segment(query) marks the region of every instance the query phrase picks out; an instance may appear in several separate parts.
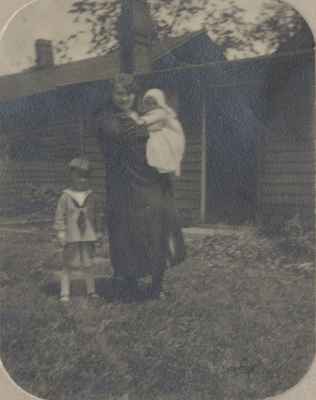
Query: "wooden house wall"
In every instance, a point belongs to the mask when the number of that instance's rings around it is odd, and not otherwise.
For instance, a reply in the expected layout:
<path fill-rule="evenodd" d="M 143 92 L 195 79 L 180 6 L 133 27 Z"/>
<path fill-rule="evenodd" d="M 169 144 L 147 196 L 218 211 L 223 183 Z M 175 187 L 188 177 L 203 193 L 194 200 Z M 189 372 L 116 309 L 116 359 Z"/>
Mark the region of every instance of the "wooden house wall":
<path fill-rule="evenodd" d="M 256 68 L 251 68 L 255 77 L 261 67 L 264 80 L 268 85 L 263 92 L 253 97 L 264 99 L 262 105 L 261 100 L 253 108 L 261 126 L 260 139 L 258 143 L 257 214 L 263 223 L 277 222 L 292 217 L 299 211 L 308 225 L 314 225 L 315 201 L 315 140 L 312 129 L 312 112 L 314 97 L 313 87 L 314 59 L 310 56 L 298 57 L 291 62 L 291 67 L 286 67 L 290 61 L 285 59 L 269 70 L 265 63 L 257 61 Z M 61 187 L 68 183 L 64 168 L 69 160 L 83 149 L 92 162 L 93 169 L 92 186 L 103 200 L 105 195 L 105 175 L 103 159 L 89 122 L 83 122 L 78 119 L 51 123 L 44 126 L 44 116 L 40 127 L 23 131 L 10 130 L 1 133 L 8 135 L 19 135 L 26 138 L 26 144 L 31 136 L 39 139 L 38 153 L 47 151 L 47 156 L 38 161 L 32 160 L 14 160 L 6 164 L 0 177 L 0 203 L 9 205 L 14 193 L 18 196 L 20 188 L 25 182 L 39 186 L 51 183 Z M 175 179 L 175 193 L 177 206 L 186 221 L 195 222 L 200 220 L 202 177 L 202 128 L 200 88 L 198 84 L 175 84 L 174 76 L 170 74 L 170 81 L 163 79 L 165 85 L 169 87 L 168 95 L 172 105 L 178 110 L 180 119 L 184 127 L 187 144 L 181 177 Z M 248 74 L 247 70 L 241 68 L 232 73 L 228 73 L 232 65 L 225 65 L 228 70 L 226 77 L 224 68 L 208 75 L 219 82 L 226 81 L 227 76 L 234 82 L 239 73 Z M 76 97 L 74 94 L 63 109 L 67 115 L 72 115 L 69 110 Z M 190 76 L 185 75 L 182 82 L 190 80 Z M 83 141 L 79 140 L 81 131 Z M 255 61 L 248 65 L 254 66 Z"/>
<path fill-rule="evenodd" d="M 25 142 L 28 136 L 34 135 L 37 139 L 37 145 L 33 146 L 32 151 L 37 150 L 36 147 L 41 150 L 31 157 L 18 159 L 13 158 L 2 164 L 2 172 L 0 178 L 0 207 L 5 211 L 15 206 L 21 197 L 21 191 L 25 190 L 28 184 L 36 188 L 52 187 L 54 190 L 61 191 L 69 184 L 69 176 L 67 166 L 70 160 L 76 156 L 83 154 L 91 160 L 93 174 L 92 172 L 91 183 L 92 187 L 98 196 L 100 203 L 103 203 L 105 198 L 105 175 L 103 157 L 99 149 L 96 139 L 92 133 L 90 123 L 84 120 L 78 120 L 76 121 L 65 121 L 44 127 L 22 132 L 7 132 L 12 137 L 16 137 L 21 136 Z M 45 145 L 40 145 L 40 137 L 45 138 Z"/>
<path fill-rule="evenodd" d="M 91 185 L 92 188 L 96 194 L 100 202 L 100 203 L 104 204 L 106 200 L 105 185 L 106 174 L 103 154 L 101 153 L 97 139 L 93 129 L 93 125 L 91 120 L 87 119 L 84 123 L 83 136 L 83 148 L 85 156 L 90 160 L 92 168 Z"/>
<path fill-rule="evenodd" d="M 182 165 L 182 173 L 180 177 L 175 178 L 175 195 L 177 207 L 185 222 L 198 222 L 200 218 L 201 188 L 201 135 L 195 135 L 189 133 L 187 129 L 187 150 Z"/>
<path fill-rule="evenodd" d="M 292 63 L 291 69 L 287 71 L 282 65 L 276 68 L 269 81 L 270 86 L 265 94 L 270 103 L 266 117 L 266 133 L 259 142 L 260 152 L 258 183 L 258 215 L 263 223 L 270 226 L 282 224 L 285 220 L 293 217 L 299 213 L 305 226 L 314 229 L 315 213 L 315 130 L 313 124 L 314 85 L 314 60 L 312 56 L 302 58 L 297 62 Z"/>
<path fill-rule="evenodd" d="M 258 122 L 247 102 L 248 97 L 243 92 L 254 94 L 258 94 L 258 87 L 252 84 L 238 86 L 208 87 L 206 99 L 206 107 L 207 113 L 206 117 L 207 173 L 207 207 L 206 220 L 210 223 L 223 223 L 236 224 L 253 222 L 255 217 L 256 181 L 256 137 L 258 133 Z"/>
<path fill-rule="evenodd" d="M 39 188 L 46 187 L 51 187 L 57 190 L 62 190 L 68 183 L 67 164 L 74 156 L 79 155 L 82 151 L 91 162 L 93 171 L 91 179 L 91 184 L 101 203 L 105 203 L 105 175 L 104 160 L 93 131 L 90 119 L 73 121 L 65 121 L 22 132 L 6 132 L 11 138 L 20 136 L 26 142 L 28 137 L 36 137 L 37 141 L 31 149 L 36 153 L 28 159 L 11 159 L 3 165 L 0 180 L 0 207 L 4 210 L 14 207 L 19 200 L 21 191 L 28 185 Z M 199 220 L 200 196 L 201 160 L 201 141 L 196 129 L 192 129 L 192 120 L 184 120 L 187 143 L 187 149 L 183 163 L 183 172 L 180 178 L 175 178 L 175 192 L 176 204 L 184 221 L 188 223 Z M 174 108 L 177 103 L 177 98 L 171 96 Z M 44 141 L 40 142 L 42 137 Z"/>
<path fill-rule="evenodd" d="M 79 134 L 82 127 L 81 121 L 64 121 L 47 126 L 43 126 L 39 128 L 22 131 L 13 131 L 5 132 L 5 135 L 9 137 L 12 144 L 16 147 L 8 160 L 2 162 L 2 171 L 0 177 L 0 207 L 4 212 L 19 203 L 26 186 L 30 185 L 36 188 L 51 187 L 55 190 L 62 190 L 68 183 L 67 164 L 74 155 L 80 154 L 80 141 Z"/>
<path fill-rule="evenodd" d="M 293 142 L 280 138 L 277 140 L 267 140 L 264 145 L 265 149 L 263 156 L 260 180 L 259 214 L 264 224 L 278 225 L 298 214 L 303 218 L 303 222 L 309 227 L 312 228 L 314 224 L 314 204 L 315 200 L 314 191 L 314 182 L 315 178 L 314 169 L 314 143 L 310 141 Z"/>
<path fill-rule="evenodd" d="M 179 211 L 183 218 L 184 222 L 191 223 L 200 221 L 201 214 L 202 164 L 202 158 L 201 111 L 200 96 L 196 96 L 196 93 L 193 94 L 194 86 L 190 85 L 186 85 L 177 89 L 178 99 L 178 116 L 183 126 L 186 139 L 186 149 L 182 165 L 182 172 L 180 177 L 175 178 L 175 194 L 176 204 Z M 187 90 L 192 88 L 192 93 Z"/>

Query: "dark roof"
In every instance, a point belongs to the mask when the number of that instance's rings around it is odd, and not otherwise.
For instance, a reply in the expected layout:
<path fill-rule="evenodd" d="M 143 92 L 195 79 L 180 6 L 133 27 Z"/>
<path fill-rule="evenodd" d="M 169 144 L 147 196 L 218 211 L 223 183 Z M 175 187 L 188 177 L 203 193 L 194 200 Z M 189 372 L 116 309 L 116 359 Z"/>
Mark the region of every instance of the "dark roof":
<path fill-rule="evenodd" d="M 0 101 L 8 101 L 17 98 L 56 89 L 60 86 L 64 86 L 86 81 L 110 79 L 117 70 L 119 63 L 119 56 L 116 51 L 110 55 L 91 58 L 80 61 L 69 63 L 48 68 L 36 69 L 32 69 L 16 74 L 8 75 L 0 77 Z"/>
<path fill-rule="evenodd" d="M 202 37 L 207 38 L 214 48 L 213 54 L 213 58 L 218 59 L 217 54 L 221 54 L 222 58 L 222 52 L 218 46 L 213 42 L 209 38 L 207 31 L 203 29 L 198 31 L 186 33 L 180 36 L 171 36 L 164 38 L 164 39 L 153 44 L 152 55 L 152 59 L 154 62 L 160 59 L 165 56 L 169 53 L 174 51 L 179 48 L 196 38 L 201 39 Z"/>
<path fill-rule="evenodd" d="M 199 91 L 201 87 L 197 80 L 203 82 L 203 86 L 212 90 L 213 101 L 219 104 L 221 109 L 226 115 L 230 115 L 235 119 L 239 119 L 239 125 L 244 127 L 246 118 L 254 111 L 253 118 L 263 120 L 268 118 L 268 111 L 271 100 L 275 95 L 275 90 L 283 91 L 282 87 L 288 84 L 288 73 L 304 74 L 309 84 L 310 71 L 314 71 L 312 64 L 314 59 L 309 55 L 302 58 L 300 54 L 291 56 L 262 57 L 225 63 L 225 58 L 220 50 L 203 31 L 179 38 L 169 38 L 164 47 L 156 44 L 154 54 L 161 54 L 156 59 L 154 67 L 158 69 L 166 67 L 166 71 L 154 72 L 141 77 L 144 88 L 148 86 L 172 84 L 179 81 L 194 91 Z M 18 74 L 13 76 L 15 85 L 26 85 L 27 90 L 33 89 L 33 83 L 39 92 L 29 96 L 21 96 L 13 100 L 3 101 L 0 108 L 1 131 L 6 132 L 46 126 L 55 122 L 87 117 L 93 113 L 106 102 L 109 95 L 109 79 L 111 75 L 117 72 L 118 52 L 114 52 L 104 57 L 99 57 L 58 67 L 49 73 L 45 70 L 33 71 L 32 75 Z M 186 66 L 190 62 L 194 64 L 210 63 L 207 68 L 190 70 L 186 68 L 181 70 L 182 66 Z M 62 68 L 64 72 L 64 84 L 55 82 L 57 71 Z M 227 101 L 223 102 L 222 92 L 227 94 Z M 253 85 L 242 85 L 246 82 L 258 82 Z M 45 86 L 46 79 L 49 89 L 44 90 Z M 1 96 L 5 96 L 6 92 L 0 90 Z M 32 77 L 32 81 L 28 81 L 27 77 Z M 76 71 L 74 65 L 80 66 Z M 72 81 L 66 80 L 67 75 Z M 22 89 L 18 87 L 20 94 Z M 289 72 L 285 73 L 288 68 Z"/>
<path fill-rule="evenodd" d="M 93 58 L 48 69 L 38 69 L 0 78 L 0 99 L 2 98 L 0 110 L 1 128 L 2 132 L 39 127 L 53 122 L 79 118 L 90 115 L 106 102 L 109 95 L 109 80 L 117 73 L 119 66 L 119 54 L 117 50 L 106 56 Z M 218 47 L 212 43 L 205 31 L 201 31 L 175 38 L 169 38 L 162 43 L 156 43 L 153 47 L 153 59 L 156 69 L 162 67 L 171 68 L 193 59 L 198 63 L 204 62 L 208 58 L 214 60 L 225 58 Z"/>
<path fill-rule="evenodd" d="M 21 97 L 12 101 L 1 103 L 0 108 L 0 127 L 1 133 L 5 133 L 15 131 L 26 131 L 30 129 L 36 129 L 64 121 L 77 121 L 95 112 L 97 108 L 106 103 L 110 93 L 109 86 L 109 81 L 98 81 L 61 87 L 57 90 L 51 90 L 47 92 Z"/>
<path fill-rule="evenodd" d="M 78 83 L 112 79 L 119 70 L 120 64 L 119 50 L 116 50 L 104 56 L 100 56 L 56 66 L 41 69 L 33 68 L 23 72 L 4 76 L 0 76 L 0 101 L 8 101 L 17 98 L 47 91 L 55 89 L 59 87 Z M 212 49 L 212 59 L 216 59 L 220 56 L 223 57 L 221 51 L 208 37 L 206 31 L 199 31 L 178 37 L 167 38 L 161 43 L 158 42 L 154 44 L 152 51 L 153 62 L 155 63 L 169 55 L 175 51 L 179 53 L 193 40 L 196 42 L 202 41 L 204 42 L 208 41 L 209 45 Z"/>

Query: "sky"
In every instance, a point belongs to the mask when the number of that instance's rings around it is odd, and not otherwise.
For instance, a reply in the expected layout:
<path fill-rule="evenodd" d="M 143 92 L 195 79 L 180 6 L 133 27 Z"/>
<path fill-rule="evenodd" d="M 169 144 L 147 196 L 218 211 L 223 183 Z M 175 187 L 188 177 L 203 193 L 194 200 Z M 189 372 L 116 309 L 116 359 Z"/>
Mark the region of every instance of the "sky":
<path fill-rule="evenodd" d="M 23 9 L 11 22 L 3 34 L 0 41 L 0 75 L 16 73 L 33 65 L 35 57 L 34 48 L 34 43 L 36 39 L 40 38 L 52 40 L 55 43 L 77 30 L 88 28 L 82 23 L 78 24 L 74 24 L 72 15 L 68 13 L 71 3 L 75 0 L 37 0 L 31 5 Z M 94 54 L 87 55 L 87 51 L 89 46 L 89 34 L 79 36 L 80 38 L 72 43 L 70 56 L 74 61 L 93 56 Z M 260 6 L 264 0 L 238 0 L 238 4 L 247 10 L 247 18 L 252 19 L 256 17 L 260 11 Z M 199 29 L 199 16 L 191 21 L 192 29 Z M 11 0 L 11 7 L 15 2 L 17 7 L 24 3 L 31 1 L 29 0 Z M 221 3 L 221 0 L 209 0 L 213 3 Z M 55 62 L 59 63 L 58 56 Z"/>

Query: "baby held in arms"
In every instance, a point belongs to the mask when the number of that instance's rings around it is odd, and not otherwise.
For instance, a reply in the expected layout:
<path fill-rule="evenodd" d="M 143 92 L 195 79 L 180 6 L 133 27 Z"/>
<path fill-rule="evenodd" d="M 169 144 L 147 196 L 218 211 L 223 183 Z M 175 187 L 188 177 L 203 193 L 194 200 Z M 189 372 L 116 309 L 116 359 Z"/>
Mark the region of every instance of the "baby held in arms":
<path fill-rule="evenodd" d="M 149 132 L 149 138 L 146 147 L 146 157 L 148 165 L 155 168 L 161 173 L 173 173 L 178 177 L 181 173 L 181 163 L 184 155 L 185 147 L 185 138 L 183 130 L 175 112 L 167 103 L 163 91 L 156 89 L 151 89 L 143 96 L 143 108 L 144 114 L 137 119 L 138 124 L 145 124 Z"/>

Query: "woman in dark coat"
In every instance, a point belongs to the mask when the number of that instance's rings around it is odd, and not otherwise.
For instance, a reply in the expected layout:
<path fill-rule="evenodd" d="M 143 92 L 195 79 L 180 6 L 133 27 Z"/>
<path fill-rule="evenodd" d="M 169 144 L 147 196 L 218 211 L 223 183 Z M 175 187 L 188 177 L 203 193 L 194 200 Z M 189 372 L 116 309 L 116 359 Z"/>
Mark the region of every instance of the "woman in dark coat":
<path fill-rule="evenodd" d="M 170 176 L 166 174 L 160 174 L 146 163 L 146 143 L 149 137 L 147 129 L 143 126 L 138 126 L 133 118 L 133 108 L 135 103 L 136 89 L 133 77 L 126 74 L 120 74 L 113 84 L 112 101 L 104 111 L 98 114 L 96 120 L 98 137 L 105 158 L 106 176 L 106 221 L 109 237 L 110 251 L 112 266 L 114 273 L 114 283 L 123 278 L 132 288 L 137 286 L 137 279 L 148 275 L 152 275 L 152 285 L 151 292 L 153 297 L 163 297 L 162 286 L 163 276 L 168 260 L 174 265 L 184 259 L 185 251 L 181 230 L 178 224 L 174 204 Z M 169 246 L 170 242 L 177 246 Z"/>

